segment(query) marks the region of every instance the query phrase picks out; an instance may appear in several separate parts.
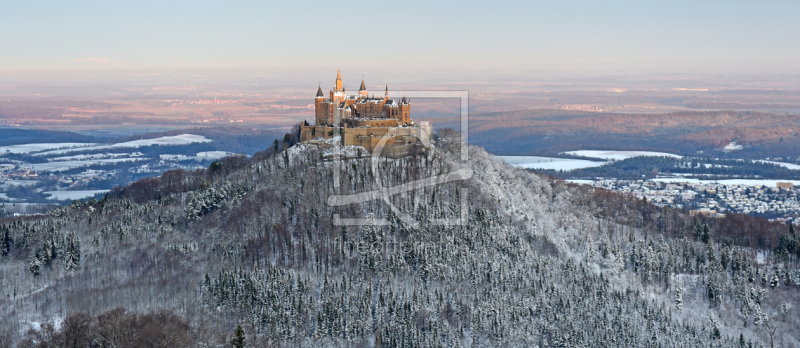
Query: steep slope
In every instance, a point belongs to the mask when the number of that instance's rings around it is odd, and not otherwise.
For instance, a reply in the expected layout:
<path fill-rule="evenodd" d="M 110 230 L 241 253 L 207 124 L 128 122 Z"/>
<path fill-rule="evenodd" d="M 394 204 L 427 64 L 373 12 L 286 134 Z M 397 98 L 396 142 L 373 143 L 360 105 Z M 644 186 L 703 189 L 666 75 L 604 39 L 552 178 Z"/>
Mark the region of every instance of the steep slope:
<path fill-rule="evenodd" d="M 759 252 L 767 258 L 757 264 L 754 249 L 697 237 L 703 228 L 681 213 L 550 180 L 503 164 L 480 148 L 469 147 L 469 160 L 462 164 L 458 136 L 443 131 L 434 150 L 397 160 L 358 158 L 358 151 L 344 149 L 348 159 L 331 158 L 332 151 L 300 145 L 281 152 L 257 154 L 252 160 L 230 157 L 198 172 L 173 171 L 111 192 L 102 202 L 76 203 L 45 216 L 8 220 L 0 226 L 3 256 L 0 260 L 0 333 L 6 336 L 2 346 L 19 342 L 23 333 L 45 321 L 59 322 L 76 311 L 98 314 L 120 306 L 137 313 L 165 309 L 185 318 L 191 325 L 192 346 L 216 346 L 230 339 L 239 324 L 255 346 L 731 346 L 739 340 L 770 344 L 768 331 L 778 327 L 774 338 L 787 347 L 798 343 L 797 318 L 779 312 L 785 302 L 787 312 L 797 295 L 797 256 Z M 328 204 L 330 196 L 360 193 L 384 187 L 392 187 L 467 168 L 474 174 L 470 179 L 418 187 L 391 197 L 335 207 Z M 459 219 L 463 195 L 467 197 L 466 224 L 430 224 L 431 219 Z M 362 217 L 377 223 L 364 226 L 335 226 L 336 215 L 342 218 Z M 758 279 L 778 275 L 779 286 Z"/>

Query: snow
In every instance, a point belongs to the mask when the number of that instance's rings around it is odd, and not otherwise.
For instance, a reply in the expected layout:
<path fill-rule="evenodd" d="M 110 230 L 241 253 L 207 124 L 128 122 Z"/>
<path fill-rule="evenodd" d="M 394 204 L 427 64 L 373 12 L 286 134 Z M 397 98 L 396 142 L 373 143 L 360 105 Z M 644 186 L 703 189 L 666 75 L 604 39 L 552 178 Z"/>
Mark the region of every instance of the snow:
<path fill-rule="evenodd" d="M 187 134 L 181 134 L 183 135 L 161 137 L 152 139 L 146 139 L 114 144 L 113 147 L 138 147 L 154 145 L 184 145 L 194 143 L 204 143 L 211 142 L 211 140 L 199 135 Z"/>
<path fill-rule="evenodd" d="M 363 147 L 356 145 L 349 145 L 345 146 L 341 145 L 341 136 L 336 136 L 324 140 L 324 144 L 329 145 L 321 148 L 323 156 L 338 156 L 341 158 L 339 159 L 362 157 L 371 155 Z M 292 160 L 297 156 L 298 156 L 312 148 L 317 148 L 318 146 L 312 143 L 313 144 L 298 144 L 286 150 L 289 156 Z M 316 141 L 323 141 L 323 138 L 315 138 Z"/>
<path fill-rule="evenodd" d="M 364 156 L 369 154 L 363 147 L 356 145 L 348 145 L 346 146 L 337 146 L 329 148 L 323 149 L 323 154 L 327 156 L 336 155 L 347 158 L 354 157 Z"/>
<path fill-rule="evenodd" d="M 595 182 L 593 180 L 581 179 L 568 179 L 567 182 L 569 182 L 577 184 L 587 185 L 591 185 Z"/>
<path fill-rule="evenodd" d="M 177 161 L 181 161 L 190 160 L 194 159 L 194 156 L 190 156 L 178 154 L 163 154 L 158 157 L 162 160 Z"/>
<path fill-rule="evenodd" d="M 49 150 L 71 148 L 75 148 L 86 147 L 96 145 L 93 143 L 36 143 L 32 144 L 25 144 L 5 146 L 0 146 L 0 155 L 9 153 L 12 154 L 24 154 Z"/>
<path fill-rule="evenodd" d="M 728 152 L 736 150 L 740 150 L 744 147 L 741 145 L 737 145 L 735 141 L 734 141 L 723 147 L 723 151 L 726 152 Z"/>
<path fill-rule="evenodd" d="M 208 151 L 204 152 L 200 152 L 196 154 L 195 159 L 199 161 L 202 160 L 214 160 L 222 158 L 231 155 L 235 155 L 235 153 L 223 151 Z"/>
<path fill-rule="evenodd" d="M 341 142 L 341 136 L 335 136 L 324 140 L 325 143 L 330 145 L 334 145 L 342 143 Z"/>
<path fill-rule="evenodd" d="M 50 161 L 65 161 L 76 160 L 99 159 L 111 158 L 130 157 L 141 157 L 145 155 L 141 152 L 135 152 L 131 153 L 108 153 L 88 154 L 84 154 L 68 156 L 56 157 L 48 159 Z"/>
<path fill-rule="evenodd" d="M 578 150 L 574 151 L 563 152 L 569 155 L 600 159 L 614 161 L 622 160 L 634 157 L 644 156 L 653 157 L 663 157 L 682 158 L 683 156 L 670 153 L 645 151 L 617 151 L 609 150 L 611 151 L 601 150 Z"/>
<path fill-rule="evenodd" d="M 145 139 L 106 145 L 102 145 L 78 147 L 36 153 L 37 156 L 45 156 L 63 154 L 74 152 L 92 151 L 112 149 L 123 148 L 132 148 L 155 145 L 161 145 L 165 146 L 176 145 L 185 145 L 193 143 L 205 143 L 213 141 L 200 135 L 186 134 L 182 134 L 175 136 L 168 136 L 150 139 Z"/>
<path fill-rule="evenodd" d="M 44 193 L 51 196 L 46 199 L 55 200 L 75 200 L 94 196 L 97 194 L 109 192 L 109 190 L 74 190 L 72 191 L 47 191 L 42 193 Z"/>
<path fill-rule="evenodd" d="M 40 322 L 32 321 L 27 321 L 28 326 L 29 324 L 30 329 L 32 329 L 37 332 L 40 332 L 41 330 L 41 324 Z"/>
<path fill-rule="evenodd" d="M 496 156 L 508 164 L 518 167 L 529 169 L 554 170 L 559 170 L 568 171 L 578 169 L 602 166 L 608 162 L 593 161 L 587 160 L 549 157 L 527 156 Z"/>
<path fill-rule="evenodd" d="M 756 160 L 756 162 L 771 164 L 772 164 L 786 168 L 792 170 L 800 170 L 800 165 L 791 163 L 781 162 L 762 160 Z"/>
<path fill-rule="evenodd" d="M 236 155 L 236 153 L 229 152 L 223 151 L 208 151 L 204 152 L 199 152 L 194 156 L 190 156 L 178 154 L 168 154 L 160 155 L 161 160 L 177 161 L 181 161 L 194 160 L 199 162 L 206 160 L 216 160 L 228 156 L 232 155 Z"/>
<path fill-rule="evenodd" d="M 757 253 L 756 262 L 759 264 L 764 264 L 766 259 L 765 255 L 763 251 L 758 251 Z"/>

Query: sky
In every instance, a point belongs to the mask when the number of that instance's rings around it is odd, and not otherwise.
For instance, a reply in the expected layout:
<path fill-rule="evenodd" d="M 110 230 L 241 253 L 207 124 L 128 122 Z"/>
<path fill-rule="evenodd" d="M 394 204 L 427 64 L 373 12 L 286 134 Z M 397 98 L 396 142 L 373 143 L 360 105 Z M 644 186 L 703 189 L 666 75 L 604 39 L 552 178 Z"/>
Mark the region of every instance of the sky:
<path fill-rule="evenodd" d="M 800 1 L 518 1 L 404 1 L 400 2 L 226 1 L 90 1 L 0 0 L 0 75 L 70 71 L 163 71 L 187 69 L 205 69 L 251 71 L 301 71 L 312 75 L 338 68 L 365 73 L 389 70 L 417 76 L 514 75 L 545 71 L 584 72 L 647 72 L 800 73 Z"/>

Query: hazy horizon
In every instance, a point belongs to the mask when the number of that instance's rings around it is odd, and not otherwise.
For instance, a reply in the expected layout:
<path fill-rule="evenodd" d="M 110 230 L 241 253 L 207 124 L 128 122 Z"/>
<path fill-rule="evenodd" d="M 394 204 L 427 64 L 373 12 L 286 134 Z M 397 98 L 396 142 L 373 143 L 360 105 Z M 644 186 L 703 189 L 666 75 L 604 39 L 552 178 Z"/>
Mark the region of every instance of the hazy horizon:
<path fill-rule="evenodd" d="M 341 68 L 351 81 L 363 75 L 405 83 L 409 81 L 532 78 L 549 75 L 656 74 L 688 73 L 693 74 L 800 75 L 800 49 L 791 44 L 800 40 L 793 14 L 800 10 L 799 3 L 778 1 L 769 3 L 721 2 L 698 3 L 682 1 L 661 4 L 620 1 L 613 2 L 519 3 L 492 4 L 477 2 L 406 3 L 387 6 L 363 4 L 333 8 L 324 3 L 307 4 L 281 3 L 279 7 L 269 3 L 242 1 L 220 5 L 209 2 L 162 2 L 112 3 L 97 1 L 63 2 L 18 2 L 0 15 L 0 40 L 5 52 L 0 58 L 0 78 L 11 80 L 79 80 L 93 74 L 94 78 L 116 78 L 130 74 L 175 74 L 234 71 L 246 74 L 263 74 L 265 78 L 283 75 L 324 82 L 330 78 L 332 69 Z"/>

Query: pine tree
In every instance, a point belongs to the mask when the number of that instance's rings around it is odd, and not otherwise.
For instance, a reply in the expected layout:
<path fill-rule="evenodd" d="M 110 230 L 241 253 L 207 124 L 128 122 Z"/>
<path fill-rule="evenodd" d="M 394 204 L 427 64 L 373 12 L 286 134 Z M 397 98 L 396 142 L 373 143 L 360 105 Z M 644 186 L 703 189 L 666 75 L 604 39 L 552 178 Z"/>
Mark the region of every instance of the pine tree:
<path fill-rule="evenodd" d="M 682 288 L 678 287 L 676 291 L 675 305 L 677 310 L 680 311 L 682 310 L 683 305 L 682 292 Z"/>
<path fill-rule="evenodd" d="M 80 244 L 78 238 L 72 232 L 68 237 L 67 245 L 64 256 L 64 266 L 66 270 L 71 270 L 77 267 L 80 263 Z"/>
<path fill-rule="evenodd" d="M 234 338 L 230 342 L 232 347 L 235 348 L 242 348 L 246 347 L 246 340 L 244 335 L 244 331 L 241 326 L 242 325 L 237 325 L 237 327 L 234 334 Z"/>
<path fill-rule="evenodd" d="M 710 240 L 710 237 L 709 228 L 707 224 L 703 224 L 701 237 L 701 241 L 704 243 L 708 244 Z"/>
<path fill-rule="evenodd" d="M 32 274 L 33 276 L 37 276 L 40 274 L 41 266 L 42 261 L 41 263 L 39 252 L 37 251 L 32 259 L 29 264 L 29 270 Z"/>
<path fill-rule="evenodd" d="M 9 254 L 11 250 L 12 242 L 9 231 L 6 228 L 2 233 L 2 240 L 0 240 L 0 254 L 1 256 L 5 256 Z"/>

